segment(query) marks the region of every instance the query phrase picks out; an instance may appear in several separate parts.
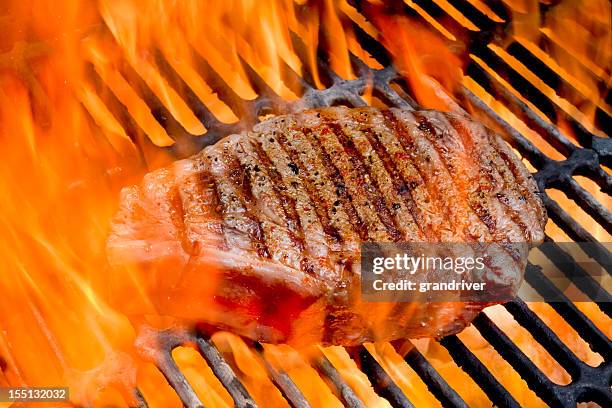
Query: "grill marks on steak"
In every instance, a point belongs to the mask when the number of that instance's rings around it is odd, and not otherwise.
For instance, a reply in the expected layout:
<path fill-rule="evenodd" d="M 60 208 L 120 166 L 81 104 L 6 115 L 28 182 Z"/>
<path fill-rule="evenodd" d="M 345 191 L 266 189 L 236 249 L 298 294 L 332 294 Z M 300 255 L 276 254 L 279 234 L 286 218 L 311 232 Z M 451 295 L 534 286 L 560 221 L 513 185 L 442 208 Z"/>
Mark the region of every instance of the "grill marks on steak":
<path fill-rule="evenodd" d="M 228 247 L 236 247 L 248 251 L 254 251 L 262 258 L 267 258 L 269 255 L 263 231 L 263 227 L 249 197 L 251 193 L 250 186 L 245 186 L 246 180 L 243 174 L 243 169 L 228 150 L 229 145 L 225 145 L 221 149 L 208 151 L 204 160 L 215 180 L 216 192 L 221 214 L 223 215 L 225 236 Z"/>
<path fill-rule="evenodd" d="M 357 145 L 363 158 L 368 164 L 369 171 L 375 179 L 381 191 L 383 191 L 387 207 L 391 209 L 397 226 L 401 232 L 404 240 L 419 242 L 427 240 L 419 221 L 418 208 L 410 192 L 415 186 L 416 181 L 406 182 L 403 178 L 391 155 L 384 146 L 386 142 L 381 139 L 386 130 L 381 122 L 382 115 L 373 115 L 369 118 L 356 117 L 359 128 L 353 133 L 356 147 Z"/>
<path fill-rule="evenodd" d="M 350 129 L 350 123 L 344 123 L 343 117 L 337 118 L 325 118 L 324 125 L 332 131 L 322 132 L 325 136 L 320 142 L 329 147 L 337 161 L 341 176 L 348 188 L 348 193 L 353 199 L 361 218 L 365 220 L 367 231 L 363 239 L 369 239 L 377 241 L 399 241 L 402 237 L 391 216 L 390 209 L 386 206 L 376 181 L 372 179 L 369 166 L 363 160 L 360 153 L 353 143 L 354 137 L 358 136 L 360 130 Z M 346 132 L 351 132 L 351 138 L 347 137 Z"/>
<path fill-rule="evenodd" d="M 296 163 L 287 150 L 281 146 L 281 140 L 285 136 L 272 129 L 272 134 L 267 137 L 263 136 L 251 140 L 251 144 L 256 147 L 264 165 L 271 165 L 271 172 L 277 172 L 278 178 L 275 182 L 281 201 L 286 202 L 289 209 L 287 215 L 290 223 L 295 225 L 296 233 L 301 234 L 304 245 L 305 253 L 315 258 L 327 256 L 330 249 L 327 244 L 326 235 L 337 237 L 337 233 L 330 225 L 321 223 L 321 216 L 323 209 L 315 205 L 310 198 L 316 188 L 304 178 L 304 173 L 300 174 L 295 172 Z M 332 250 L 339 250 L 339 246 L 332 246 Z"/>
<path fill-rule="evenodd" d="M 405 158 L 410 161 L 426 187 L 426 195 L 422 198 L 427 206 L 427 213 L 433 217 L 432 225 L 438 234 L 437 239 L 441 241 L 452 242 L 463 242 L 467 240 L 464 233 L 467 216 L 450 175 L 439 158 L 438 153 L 426 138 L 424 132 L 428 129 L 423 126 L 419 128 L 415 116 L 409 112 L 397 111 L 390 111 L 385 115 L 393 124 L 393 128 L 398 132 L 398 138 L 404 149 Z"/>
<path fill-rule="evenodd" d="M 382 330 L 362 322 L 369 306 L 347 303 L 351 292 L 358 289 L 359 244 L 364 241 L 455 242 L 542 242 L 546 216 L 534 180 L 504 142 L 482 125 L 460 116 L 432 111 L 379 110 L 374 108 L 335 108 L 314 110 L 274 118 L 255 126 L 253 131 L 229 136 L 194 156 L 147 175 L 142 186 L 126 188 L 122 196 L 122 207 L 113 225 L 108 247 L 111 260 L 122 263 L 125 256 L 150 261 L 163 256 L 175 256 L 177 268 L 213 255 L 229 278 L 221 291 L 227 304 L 255 303 L 266 292 L 251 287 L 238 290 L 241 275 L 248 276 L 248 282 L 261 281 L 263 286 L 280 288 L 278 299 L 259 301 L 276 303 L 265 310 L 289 303 L 312 306 L 302 314 L 320 320 L 326 341 L 348 343 L 372 338 L 372 329 L 392 336 L 415 335 L 441 335 L 463 328 L 484 305 L 472 304 L 422 305 L 418 311 L 410 305 L 396 305 L 392 310 L 410 310 L 410 314 L 384 322 L 392 328 Z M 297 333 L 265 335 L 244 329 L 243 334 L 270 340 L 284 339 Z M 255 316 L 258 326 L 266 326 L 266 316 Z M 520 267 L 525 261 L 520 254 L 511 254 Z M 290 294 L 309 301 L 292 302 Z M 233 310 L 229 307 L 219 315 L 231 316 Z M 216 322 L 236 328 L 239 323 Z"/>
<path fill-rule="evenodd" d="M 180 222 L 175 223 L 181 231 L 179 233 L 183 240 L 183 248 L 188 248 L 188 255 L 197 252 L 197 243 L 204 242 L 226 249 L 223 230 L 223 222 L 217 211 L 218 206 L 215 181 L 211 174 L 204 170 L 198 161 L 176 161 L 171 169 L 174 174 L 176 196 L 180 204 L 177 208 L 177 214 L 182 215 Z"/>
<path fill-rule="evenodd" d="M 515 225 L 504 226 L 500 229 L 506 228 L 512 235 L 508 237 L 512 240 L 524 239 L 523 233 L 527 232 L 531 241 L 538 241 L 538 237 L 534 233 L 539 222 L 536 212 L 530 211 L 517 211 L 527 200 L 524 195 L 525 191 L 516 181 L 508 165 L 500 156 L 497 147 L 496 136 L 479 124 L 473 123 L 462 123 L 453 118 L 449 120 L 457 131 L 466 149 L 468 154 L 477 154 L 479 158 L 480 172 L 486 176 L 486 180 L 493 188 L 494 196 L 502 207 L 498 222 L 511 219 Z"/>

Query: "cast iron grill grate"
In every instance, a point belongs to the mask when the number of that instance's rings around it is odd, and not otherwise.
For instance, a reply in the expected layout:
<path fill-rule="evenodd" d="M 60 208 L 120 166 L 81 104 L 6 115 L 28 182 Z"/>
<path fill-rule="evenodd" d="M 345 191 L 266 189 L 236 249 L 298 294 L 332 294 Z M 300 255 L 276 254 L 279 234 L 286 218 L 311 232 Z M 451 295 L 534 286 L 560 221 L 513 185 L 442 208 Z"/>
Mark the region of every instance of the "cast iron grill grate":
<path fill-rule="evenodd" d="M 507 122 L 488 104 L 467 88 L 463 88 L 460 98 L 502 133 L 508 142 L 536 168 L 535 176 L 551 219 L 574 241 L 598 244 L 601 250 L 591 254 L 605 269 L 610 267 L 609 254 L 586 228 L 548 195 L 547 190 L 552 188 L 564 190 L 572 200 L 606 230 L 612 230 L 612 214 L 573 178 L 578 175 L 590 178 L 607 194 L 612 193 L 612 178 L 602 166 L 611 166 L 612 146 L 610 139 L 589 131 L 571 116 L 556 107 L 552 101 L 486 45 L 498 42 L 504 37 L 509 18 L 504 8 L 494 3 L 488 6 L 507 22 L 496 22 L 465 0 L 453 2 L 454 7 L 481 30 L 468 30 L 436 3 L 416 0 L 414 4 L 427 14 L 445 23 L 446 28 L 500 76 L 495 76 L 474 61 L 466 67 L 465 74 L 496 96 L 508 109 L 564 156 L 564 160 L 554 160 L 517 129 Z M 258 96 L 255 100 L 243 101 L 204 60 L 195 54 L 199 71 L 219 97 L 238 113 L 241 121 L 231 124 L 220 122 L 182 80 L 160 53 L 156 55 L 157 67 L 169 84 L 177 90 L 208 130 L 205 136 L 195 138 L 183 129 L 139 76 L 128 67 L 124 67 L 124 76 L 133 84 L 158 120 L 177 141 L 176 147 L 170 148 L 178 156 L 185 156 L 226 135 L 238 132 L 257 122 L 262 115 L 284 113 L 309 108 L 335 105 L 362 106 L 366 104 L 362 96 L 367 89 L 386 106 L 417 109 L 417 105 L 390 60 L 384 48 L 355 23 L 354 30 L 363 48 L 385 67 L 379 70 L 373 69 L 353 55 L 351 59 L 359 78 L 347 81 L 334 73 L 323 59 L 319 59 L 319 70 L 329 79 L 326 89 L 315 88 L 307 78 L 294 74 L 293 82 L 299 85 L 302 96 L 295 102 L 284 101 L 244 62 L 244 67 Z M 611 406 L 610 384 L 612 377 L 612 346 L 607 336 L 599 329 L 544 276 L 539 266 L 530 264 L 525 279 L 546 298 L 558 300 L 548 303 L 604 360 L 597 368 L 581 361 L 540 318 L 519 298 L 503 306 L 571 376 L 570 384 L 559 385 L 551 381 L 486 314 L 482 314 L 473 322 L 476 329 L 512 367 L 542 400 L 552 406 L 572 407 L 581 402 L 592 401 L 602 406 Z M 255 407 L 256 403 L 231 367 L 208 336 L 202 332 L 181 333 L 159 332 L 161 348 L 156 352 L 156 364 L 185 406 L 198 408 L 202 403 L 172 357 L 172 349 L 182 345 L 193 343 L 238 407 Z M 439 341 L 456 363 L 478 384 L 493 404 L 502 407 L 518 407 L 519 403 L 478 358 L 457 336 L 449 336 Z M 409 407 L 414 405 L 365 346 L 349 351 L 370 381 L 376 392 L 394 406 Z M 424 356 L 415 347 L 403 357 L 443 406 L 466 407 L 466 403 Z M 325 378 L 344 405 L 351 407 L 365 406 L 329 360 L 322 354 L 311 361 L 320 376 Z M 307 399 L 289 375 L 266 362 L 261 343 L 253 343 L 250 348 L 261 357 L 272 381 L 291 406 L 309 407 Z M 92 68 L 91 76 L 109 108 L 141 147 L 148 143 L 127 111 Z M 517 42 L 507 48 L 511 54 L 555 86 L 564 81 L 523 45 Z M 580 290 L 595 302 L 606 315 L 610 316 L 610 295 L 596 281 L 585 274 L 578 284 Z M 546 256 L 571 278 L 571 272 L 563 267 L 573 260 L 559 247 L 554 245 Z M 568 123 L 578 138 L 579 145 L 572 143 L 553 124 L 559 116 Z M 404 13 L 430 24 L 406 2 L 391 2 L 395 12 Z M 552 121 L 547 121 L 509 90 L 504 82 L 522 91 L 522 96 L 531 102 Z M 610 116 L 600 108 L 596 115 L 604 132 L 609 128 Z M 137 400 L 141 406 L 147 406 L 144 397 L 136 390 Z M 363 12 L 361 2 L 352 2 L 358 11 Z M 295 35 L 296 50 L 300 50 L 300 39 Z"/>

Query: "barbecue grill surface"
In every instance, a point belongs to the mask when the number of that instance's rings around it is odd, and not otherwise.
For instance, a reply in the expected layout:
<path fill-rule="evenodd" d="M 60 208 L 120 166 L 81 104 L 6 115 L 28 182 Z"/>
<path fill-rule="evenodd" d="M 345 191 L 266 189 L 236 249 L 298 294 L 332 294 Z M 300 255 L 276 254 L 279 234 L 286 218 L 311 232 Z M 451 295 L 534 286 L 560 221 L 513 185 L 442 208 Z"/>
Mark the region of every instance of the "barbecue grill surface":
<path fill-rule="evenodd" d="M 549 187 L 564 188 L 583 209 L 605 228 L 610 229 L 612 218 L 607 210 L 573 180 L 573 175 L 585 175 L 596 181 L 605 193 L 610 193 L 612 181 L 602 168 L 602 164 L 611 165 L 612 147 L 610 140 L 591 133 L 579 123 L 554 109 L 548 99 L 487 48 L 477 46 L 495 40 L 495 36 L 503 32 L 511 18 L 500 5 L 493 10 L 507 22 L 494 22 L 467 2 L 459 1 L 457 8 L 478 25 L 482 31 L 468 33 L 434 3 L 422 4 L 425 10 L 444 19 L 453 34 L 474 46 L 474 51 L 513 85 L 523 90 L 526 98 L 537 103 L 553 122 L 559 114 L 571 125 L 580 141 L 580 147 L 573 144 L 554 126 L 549 124 L 487 72 L 472 62 L 465 71 L 487 89 L 493 89 L 506 106 L 567 157 L 560 161 L 551 159 L 526 137 L 504 120 L 485 102 L 465 87 L 461 92 L 464 103 L 473 108 L 504 134 L 510 144 L 537 169 L 534 175 L 550 217 L 574 240 L 582 242 L 597 242 L 594 237 L 546 194 Z M 478 331 L 519 374 L 542 400 L 553 406 L 573 407 L 580 401 L 594 401 L 604 407 L 612 404 L 609 387 L 612 376 L 612 347 L 608 338 L 545 277 L 537 265 L 528 264 L 525 281 L 559 301 L 549 303 L 605 361 L 599 367 L 591 367 L 579 360 L 547 325 L 520 298 L 505 304 L 507 310 L 559 363 L 572 377 L 571 383 L 564 386 L 556 384 L 546 377 L 489 317 L 482 314 L 473 322 Z M 226 135 L 248 128 L 262 114 L 292 112 L 331 105 L 365 106 L 361 96 L 371 85 L 373 94 L 387 106 L 405 109 L 419 109 L 400 75 L 392 65 L 385 49 L 360 28 L 354 26 L 360 42 L 385 68 L 373 70 L 353 55 L 352 61 L 360 76 L 355 80 L 344 80 L 333 73 L 325 61 L 319 60 L 319 68 L 332 80 L 327 89 L 317 89 L 304 79 L 298 79 L 305 92 L 298 101 L 290 103 L 277 96 L 254 71 L 247 70 L 259 96 L 253 101 L 240 101 L 244 113 L 242 122 L 232 125 L 221 123 L 191 94 L 190 102 L 210 132 L 196 141 L 188 138 L 187 148 L 173 147 L 178 155 L 190 154 Z M 176 334 L 158 333 L 164 346 L 159 352 L 158 366 L 186 406 L 202 406 L 196 394 L 171 358 L 171 350 L 179 345 L 193 342 L 232 397 L 237 407 L 252 407 L 257 405 L 205 332 L 196 331 L 177 338 Z M 440 343 L 460 367 L 472 377 L 496 406 L 515 407 L 520 405 L 459 338 L 453 335 L 442 339 Z M 378 394 L 395 406 L 407 407 L 414 406 L 365 347 L 348 350 L 367 375 Z M 405 361 L 414 369 L 437 399 L 445 406 L 466 407 L 466 403 L 415 347 L 405 355 Z M 326 357 L 322 355 L 312 363 L 320 374 L 328 380 L 343 403 L 351 408 L 364 406 Z M 306 398 L 288 375 L 267 364 L 269 375 L 290 405 L 298 407 L 309 406 Z M 580 289 L 593 299 L 601 295 L 601 287 L 595 282 L 582 281 Z M 212 72 L 213 84 L 221 95 L 233 94 L 230 88 Z M 188 89 L 168 66 L 164 74 L 170 79 Z M 398 12 L 414 15 L 414 11 L 404 5 L 393 3 Z M 517 45 L 518 58 L 535 58 Z M 610 317 L 609 300 L 597 304 Z M 561 262 L 563 251 L 550 255 L 553 262 Z M 263 347 L 255 341 L 251 346 L 263 356 Z M 137 392 L 140 405 L 147 406 L 144 398 Z M 355 1 L 357 8 L 361 10 L 361 1 Z"/>
<path fill-rule="evenodd" d="M 431 28 L 427 14 L 492 69 L 496 76 L 472 61 L 463 71 L 565 157 L 561 160 L 553 160 L 518 129 L 498 115 L 491 105 L 465 87 L 455 96 L 462 108 L 475 112 L 488 125 L 500 132 L 512 147 L 535 168 L 534 176 L 549 216 L 573 241 L 592 243 L 602 249 L 592 254 L 603 268 L 610 268 L 609 253 L 586 228 L 547 193 L 549 189 L 562 189 L 574 202 L 606 230 L 612 230 L 612 216 L 609 210 L 575 181 L 574 176 L 584 176 L 595 182 L 606 195 L 612 193 L 612 177 L 603 167 L 612 167 L 612 144 L 609 138 L 592 132 L 556 106 L 553 101 L 489 48 L 488 44 L 505 44 L 512 17 L 501 3 L 484 1 L 501 19 L 493 20 L 467 0 L 452 1 L 455 10 L 477 26 L 479 30 L 468 30 L 435 2 L 417 0 L 413 2 L 389 1 L 389 9 L 397 13 L 410 15 Z M 252 100 L 242 100 L 203 59 L 197 61 L 210 87 L 239 114 L 241 121 L 231 124 L 222 122 L 203 104 L 162 55 L 157 55 L 156 62 L 162 76 L 173 88 L 181 90 L 181 96 L 207 129 L 205 136 L 196 137 L 185 131 L 135 72 L 125 74 L 137 83 L 141 96 L 163 127 L 172 128 L 177 144 L 165 149 L 176 158 L 184 158 L 228 135 L 250 128 L 265 115 L 298 112 L 305 109 L 341 105 L 356 107 L 367 105 L 362 96 L 369 91 L 379 103 L 389 107 L 415 110 L 420 109 L 404 78 L 392 64 L 386 49 L 355 23 L 356 40 L 385 68 L 374 70 L 353 55 L 351 61 L 358 76 L 352 80 L 342 79 L 332 71 L 329 62 L 319 57 L 319 69 L 326 79 L 326 89 L 318 89 L 310 78 L 292 77 L 302 89 L 301 97 L 292 103 L 282 99 L 245 63 L 244 68 L 258 96 Z M 548 303 L 604 361 L 596 367 L 585 364 L 561 340 L 558 335 L 519 298 L 503 306 L 572 377 L 568 385 L 554 384 L 490 317 L 481 313 L 474 321 L 475 328 L 515 370 L 537 396 L 551 406 L 575 407 L 577 403 L 592 401 L 603 407 L 612 405 L 610 386 L 612 379 L 612 346 L 608 337 L 545 276 L 538 265 L 528 264 L 524 279 L 548 299 L 556 299 Z M 257 406 L 231 364 L 214 345 L 207 330 L 200 329 L 191 331 L 152 331 L 146 334 L 159 340 L 159 348 L 150 352 L 158 367 L 186 407 L 199 407 L 203 404 L 172 357 L 172 350 L 182 345 L 194 344 L 238 407 L 253 407 Z M 494 405 L 502 407 L 518 407 L 519 403 L 478 358 L 456 335 L 442 338 L 439 343 L 482 390 Z M 385 398 L 395 407 L 412 407 L 412 403 L 365 345 L 346 349 L 368 378 L 378 395 Z M 467 407 L 459 394 L 416 348 L 411 348 L 404 358 L 444 407 Z M 343 404 L 350 407 L 365 407 L 364 403 L 326 357 L 322 354 L 309 362 L 328 383 Z M 141 133 L 127 109 L 116 98 L 93 68 L 90 75 L 99 88 L 101 97 L 115 117 L 119 118 L 127 134 L 141 143 L 142 155 L 157 147 L 137 136 Z M 289 375 L 266 361 L 262 344 L 254 342 L 248 344 L 262 360 L 273 383 L 292 407 L 309 407 L 307 399 Z M 515 41 L 506 49 L 550 86 L 571 84 L 548 68 L 529 50 Z M 586 277 L 575 284 L 609 318 L 612 298 L 594 279 Z M 547 235 L 544 240 L 553 244 L 546 256 L 564 273 L 571 274 L 576 265 Z M 554 124 L 560 121 L 567 123 L 579 142 L 573 144 Z M 610 116 L 599 108 L 596 116 L 604 133 L 610 132 Z M 139 390 L 133 390 L 138 406 L 147 407 L 147 401 Z M 367 1 L 349 1 L 360 12 L 366 14 Z M 505 82 L 520 91 L 521 99 L 509 90 Z M 295 35 L 296 49 L 305 49 Z M 544 13 L 555 4 L 539 6 Z"/>

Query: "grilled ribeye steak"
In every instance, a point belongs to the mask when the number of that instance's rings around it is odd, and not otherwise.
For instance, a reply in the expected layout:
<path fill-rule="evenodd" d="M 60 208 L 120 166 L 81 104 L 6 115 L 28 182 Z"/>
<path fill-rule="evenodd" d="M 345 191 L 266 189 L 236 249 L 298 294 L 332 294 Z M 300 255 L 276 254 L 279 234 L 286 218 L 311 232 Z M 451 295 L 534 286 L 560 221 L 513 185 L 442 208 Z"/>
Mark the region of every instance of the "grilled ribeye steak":
<path fill-rule="evenodd" d="M 202 305 L 195 316 L 216 327 L 229 329 L 251 338 L 271 342 L 349 344 L 403 337 L 439 337 L 461 331 L 486 304 L 475 302 L 417 303 L 368 303 L 360 300 L 359 250 L 361 242 L 522 242 L 531 245 L 541 243 L 547 217 L 536 185 L 528 171 L 498 135 L 466 117 L 434 111 L 332 107 L 276 117 L 256 125 L 252 131 L 226 137 L 192 157 L 146 175 L 141 185 L 124 188 L 108 242 L 109 259 L 115 267 L 130 265 L 153 275 L 139 275 L 144 284 L 143 292 L 170 293 L 190 281 L 182 275 L 195 276 L 213 289 L 203 295 L 197 290 L 180 292 Z M 526 261 L 524 253 L 503 273 L 506 284 L 514 290 L 521 279 Z"/>

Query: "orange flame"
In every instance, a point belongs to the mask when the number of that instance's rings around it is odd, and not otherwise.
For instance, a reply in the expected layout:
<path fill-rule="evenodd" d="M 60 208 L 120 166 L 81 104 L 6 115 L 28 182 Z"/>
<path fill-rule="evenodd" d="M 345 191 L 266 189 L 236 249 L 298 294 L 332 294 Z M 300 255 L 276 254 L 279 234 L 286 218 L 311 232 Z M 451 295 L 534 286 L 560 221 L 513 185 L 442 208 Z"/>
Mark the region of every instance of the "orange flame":
<path fill-rule="evenodd" d="M 452 110 L 452 100 L 440 92 L 440 86 L 452 93 L 461 82 L 460 62 L 444 41 L 414 21 L 379 13 L 373 0 L 369 22 L 345 0 L 313 2 L 286 0 L 197 2 L 156 0 L 148 2 L 104 0 L 98 2 L 21 0 L 7 2 L 0 20 L 0 138 L 5 154 L 0 164 L 0 194 L 2 199 L 0 251 L 5 267 L 0 279 L 0 386 L 71 386 L 71 403 L 87 406 L 122 406 L 133 399 L 133 389 L 137 385 L 152 407 L 180 407 L 181 402 L 151 361 L 134 348 L 139 323 L 125 312 L 129 305 L 132 311 L 167 314 L 194 321 L 205 310 L 212 285 L 192 273 L 164 277 L 181 282 L 168 297 L 144 271 L 130 270 L 120 276 L 108 267 L 104 249 L 110 216 L 115 213 L 120 187 L 138 182 L 145 172 L 171 163 L 173 157 L 158 147 L 172 145 L 181 131 L 200 137 L 208 131 L 184 99 L 185 90 L 161 75 L 159 59 L 165 60 L 190 91 L 224 124 L 239 121 L 241 107 L 220 96 L 201 66 L 207 64 L 241 100 L 254 100 L 259 92 L 249 70 L 253 70 L 269 88 L 285 100 L 296 100 L 302 91 L 295 77 L 310 78 L 316 87 L 324 88 L 327 78 L 318 66 L 318 57 L 328 61 L 334 72 L 345 80 L 357 77 L 349 55 L 357 56 L 372 68 L 382 68 L 358 42 L 352 23 L 385 44 L 422 107 Z M 212 339 L 260 406 L 287 406 L 263 367 L 263 356 L 291 376 L 313 406 L 340 406 L 340 401 L 311 366 L 313 351 L 299 353 L 284 346 L 266 346 L 262 357 L 233 334 L 218 332 Z M 561 31 L 572 11 L 562 9 L 538 30 L 561 48 L 555 62 L 565 67 L 563 55 L 586 55 L 580 68 L 566 67 L 568 77 L 578 78 L 589 101 L 584 115 L 592 117 L 595 105 L 607 109 L 592 77 L 609 83 L 609 71 L 599 69 L 609 57 L 610 36 L 601 31 L 606 14 L 599 12 L 593 31 L 599 41 L 595 48 L 585 42 L 586 32 L 566 43 Z M 231 398 L 191 344 L 175 350 L 172 355 L 206 406 L 231 406 Z M 367 346 L 414 402 L 433 403 L 434 399 L 389 344 Z M 335 347 L 320 350 L 367 405 L 388 407 L 343 348 Z M 161 126 L 156 114 L 142 95 L 147 90 L 176 121 L 178 129 Z M 452 365 L 432 341 L 418 343 L 427 358 Z M 163 329 L 176 324 L 179 319 L 146 315 L 144 322 Z M 470 402 L 483 403 L 483 393 L 470 393 L 465 384 L 452 384 Z M 369 85 L 363 100 L 379 104 Z M 116 109 L 124 109 L 134 125 L 128 127 Z M 462 373 L 457 366 L 441 372 L 457 377 Z M 122 293 L 111 283 L 122 280 Z M 197 293 L 202 302 L 187 303 Z M 581 356 L 590 362 L 597 360 L 590 354 Z M 577 341 L 577 336 L 568 334 L 567 342 Z M 517 385 L 517 394 L 527 388 Z"/>
<path fill-rule="evenodd" d="M 381 31 L 381 40 L 394 58 L 394 63 L 403 76 L 407 79 L 418 103 L 425 108 L 436 109 L 446 111 L 451 110 L 453 106 L 444 90 L 452 95 L 456 92 L 461 80 L 461 62 L 458 56 L 453 53 L 443 39 L 417 22 L 406 17 L 390 16 L 375 12 L 374 21 Z"/>
<path fill-rule="evenodd" d="M 0 311 L 0 349 L 8 361 L 7 380 L 11 385 L 69 385 L 74 389 L 73 400 L 78 403 L 87 403 L 96 390 L 133 381 L 135 370 L 130 356 L 134 332 L 126 318 L 108 307 L 102 295 L 105 255 L 100 246 L 106 234 L 108 217 L 114 210 L 118 177 L 124 177 L 131 167 L 104 137 L 103 130 L 95 130 L 65 81 L 69 72 L 78 77 L 79 62 L 68 38 L 77 28 L 69 18 L 72 7 L 65 6 L 66 21 L 47 20 L 45 25 L 51 48 L 63 57 L 27 62 L 32 71 L 22 69 L 24 60 L 10 58 L 3 71 L 1 86 L 4 102 L 0 107 L 0 137 L 8 155 L 0 166 L 2 202 L 0 249 L 6 266 L 0 279 L 2 295 Z M 40 9 L 33 8 L 32 21 L 43 22 L 38 14 L 47 11 L 42 3 Z M 129 388 L 122 385 L 118 388 L 126 398 L 131 399 Z M 24 43 L 24 57 L 34 48 Z"/>
<path fill-rule="evenodd" d="M 612 13 L 610 2 L 603 0 L 589 1 L 585 0 L 571 1 L 564 1 L 552 8 L 544 15 L 540 15 L 539 2 L 535 0 L 509 2 L 513 17 L 511 38 L 524 46 L 566 82 L 558 89 L 552 89 L 538 79 L 529 69 L 514 61 L 509 62 L 539 90 L 546 95 L 566 114 L 579 122 L 589 130 L 596 133 L 602 133 L 597 129 L 596 110 L 600 109 L 608 115 L 612 114 L 612 107 L 605 101 L 610 84 L 612 61 L 612 32 L 610 28 L 612 21 Z M 511 58 L 500 49 L 493 50 L 506 60 Z M 543 51 L 538 44 L 542 42 L 547 43 Z"/>

